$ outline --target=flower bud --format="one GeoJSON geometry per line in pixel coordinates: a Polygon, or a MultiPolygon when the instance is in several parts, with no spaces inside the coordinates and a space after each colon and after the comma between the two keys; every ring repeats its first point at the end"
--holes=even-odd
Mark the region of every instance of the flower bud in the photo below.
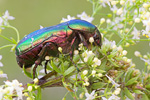
{"type": "Polygon", "coordinates": [[[89,71],[85,70],[83,71],[83,75],[85,75],[89,73],[87,72],[89,71]]]}
{"type": "Polygon", "coordinates": [[[139,51],[135,51],[134,54],[135,56],[140,57],[141,55],[139,51]]]}
{"type": "Polygon", "coordinates": [[[28,86],[28,91],[32,91],[32,86],[28,86]]]}
{"type": "Polygon", "coordinates": [[[121,8],[117,10],[117,14],[120,15],[123,13],[123,9],[121,8]]]}
{"type": "Polygon", "coordinates": [[[101,25],[102,24],[105,22],[105,18],[101,18],[100,21],[101,25]]]}
{"type": "Polygon", "coordinates": [[[80,53],[79,52],[78,50],[74,50],[74,54],[76,55],[80,53]]]}
{"type": "Polygon", "coordinates": [[[102,77],[103,76],[102,73],[98,73],[97,75],[98,77],[102,77]]]}
{"type": "Polygon", "coordinates": [[[127,51],[125,50],[123,50],[122,54],[125,55],[127,54],[127,51]]]}
{"type": "Polygon", "coordinates": [[[140,23],[140,18],[135,18],[134,22],[135,20],[135,23],[140,23]]]}
{"type": "Polygon", "coordinates": [[[90,43],[93,43],[94,42],[94,38],[92,37],[90,37],[89,40],[90,43]]]}
{"type": "Polygon", "coordinates": [[[36,78],[33,80],[35,84],[38,83],[39,79],[38,81],[38,78],[36,78]]]}
{"type": "Polygon", "coordinates": [[[45,60],[50,60],[50,57],[49,56],[45,56],[45,60]]]}
{"type": "Polygon", "coordinates": [[[126,3],[124,2],[126,1],[122,0],[120,1],[120,5],[124,5],[126,3]]]}
{"type": "Polygon", "coordinates": [[[62,52],[62,48],[60,47],[58,47],[58,49],[61,53],[62,52]]]}
{"type": "Polygon", "coordinates": [[[107,18],[106,23],[111,23],[111,21],[112,20],[108,19],[107,18]]]}

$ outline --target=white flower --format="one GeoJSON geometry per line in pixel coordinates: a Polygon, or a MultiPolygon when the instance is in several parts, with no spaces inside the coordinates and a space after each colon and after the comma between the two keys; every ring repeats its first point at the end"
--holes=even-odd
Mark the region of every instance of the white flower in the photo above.
{"type": "Polygon", "coordinates": [[[106,4],[110,6],[108,7],[111,7],[110,2],[110,0],[100,0],[100,4],[104,7],[106,7],[106,4]]]}
{"type": "Polygon", "coordinates": [[[4,20],[4,25],[7,25],[7,21],[10,20],[16,19],[12,16],[10,16],[8,11],[7,9],[2,17],[4,20]]]}
{"type": "Polygon", "coordinates": [[[117,30],[119,28],[120,29],[124,27],[125,26],[121,23],[124,19],[125,18],[121,16],[119,17],[115,17],[115,21],[111,23],[114,27],[112,28],[115,30],[117,30]]]}
{"type": "Polygon", "coordinates": [[[109,80],[109,82],[110,80],[112,84],[115,85],[115,88],[119,87],[121,85],[118,84],[111,78],[107,75],[106,76],[109,80]]]}
{"type": "Polygon", "coordinates": [[[139,58],[142,60],[150,65],[150,59],[139,58]]]}
{"type": "Polygon", "coordinates": [[[140,31],[137,30],[135,26],[131,34],[133,35],[132,39],[140,39],[140,31]]]}
{"type": "Polygon", "coordinates": [[[115,41],[110,41],[105,38],[104,39],[102,47],[102,49],[104,45],[104,49],[106,45],[107,46],[111,48],[115,45],[116,45],[115,41]]]}
{"type": "MultiPolygon", "coordinates": [[[[0,62],[0,67],[2,67],[4,65],[0,62]]],[[[2,59],[2,55],[0,55],[0,60],[2,59]]]]}
{"type": "Polygon", "coordinates": [[[146,27],[145,30],[142,30],[142,34],[144,35],[147,34],[150,38],[150,18],[146,19],[148,20],[142,20],[144,26],[146,27]]]}
{"type": "Polygon", "coordinates": [[[116,5],[113,5],[113,6],[110,10],[114,12],[115,13],[117,13],[118,9],[116,5]]]}
{"type": "Polygon", "coordinates": [[[85,93],[86,99],[87,100],[91,100],[95,99],[94,93],[95,95],[95,90],[94,90],[90,93],[92,94],[86,93],[88,92],[85,93]]]}
{"type": "Polygon", "coordinates": [[[82,55],[84,58],[84,62],[87,62],[89,57],[95,56],[93,55],[95,54],[91,51],[87,51],[87,50],[83,52],[82,55]]]}
{"type": "Polygon", "coordinates": [[[92,71],[93,78],[95,76],[96,72],[97,71],[93,70],[92,71]]]}
{"type": "Polygon", "coordinates": [[[141,55],[139,51],[135,51],[134,54],[135,56],[140,57],[141,55]]]}
{"type": "Polygon", "coordinates": [[[2,17],[6,20],[11,20],[16,19],[12,16],[10,16],[8,10],[6,10],[4,15],[2,17]]]}
{"type": "Polygon", "coordinates": [[[96,56],[93,61],[94,63],[94,65],[96,65],[100,66],[101,62],[101,60],[99,60],[96,56]]]}
{"type": "Polygon", "coordinates": [[[113,94],[112,93],[112,97],[111,95],[108,99],[104,97],[102,97],[102,100],[119,100],[121,99],[117,96],[113,94]]]}
{"type": "Polygon", "coordinates": [[[84,12],[81,13],[83,14],[79,14],[76,16],[83,20],[90,22],[91,22],[95,19],[94,18],[89,16],[84,12]]]}
{"type": "Polygon", "coordinates": [[[62,18],[61,23],[64,22],[65,22],[75,19],[75,17],[71,17],[70,15],[67,15],[67,18],[62,18]]]}

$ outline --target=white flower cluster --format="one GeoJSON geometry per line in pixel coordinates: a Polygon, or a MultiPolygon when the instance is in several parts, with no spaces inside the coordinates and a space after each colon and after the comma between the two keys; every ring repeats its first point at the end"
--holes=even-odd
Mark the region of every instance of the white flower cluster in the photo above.
{"type": "Polygon", "coordinates": [[[132,36],[133,36],[132,39],[138,39],[136,40],[140,39],[141,35],[142,32],[142,35],[147,37],[148,39],[150,36],[150,7],[149,9],[150,5],[150,1],[146,1],[148,2],[142,4],[142,0],[140,4],[144,6],[138,6],[138,7],[131,10],[130,9],[131,6],[135,6],[137,5],[137,1],[135,0],[122,0],[118,1],[112,0],[100,0],[99,2],[102,7],[106,7],[108,4],[108,6],[113,13],[114,17],[115,16],[113,20],[107,19],[110,21],[106,21],[108,25],[108,26],[112,27],[113,25],[113,30],[118,30],[122,31],[126,26],[124,25],[127,20],[130,20],[130,22],[126,23],[129,25],[127,26],[132,25],[133,25],[133,30],[128,31],[130,30],[127,28],[125,29],[127,30],[122,32],[131,32],[132,36]],[[143,26],[144,26],[143,29],[145,26],[145,29],[141,30],[137,30],[136,26],[134,25],[140,23],[142,22],[143,26]],[[118,6],[119,5],[121,6],[118,6]],[[128,14],[129,13],[131,14],[128,14]]]}
{"type": "Polygon", "coordinates": [[[0,88],[0,100],[7,100],[11,98],[12,98],[13,95],[17,96],[16,97],[15,96],[16,100],[23,100],[23,92],[24,88],[22,87],[22,83],[19,83],[18,80],[13,80],[12,82],[8,81],[5,81],[5,85],[1,85],[0,88]]]}

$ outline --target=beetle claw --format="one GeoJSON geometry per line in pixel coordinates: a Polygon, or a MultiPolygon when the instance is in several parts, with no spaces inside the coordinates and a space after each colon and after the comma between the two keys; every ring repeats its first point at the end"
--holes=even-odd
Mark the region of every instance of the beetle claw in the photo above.
{"type": "Polygon", "coordinates": [[[46,75],[47,73],[47,65],[49,61],[50,60],[46,60],[44,68],[45,72],[46,75]]]}

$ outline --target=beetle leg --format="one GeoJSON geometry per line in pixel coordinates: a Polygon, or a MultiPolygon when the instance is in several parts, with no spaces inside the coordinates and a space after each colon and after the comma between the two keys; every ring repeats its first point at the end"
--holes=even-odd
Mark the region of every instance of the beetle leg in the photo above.
{"type": "Polygon", "coordinates": [[[46,53],[47,45],[44,45],[43,49],[42,49],[38,55],[40,57],[35,61],[35,65],[33,69],[33,78],[35,78],[36,69],[38,65],[40,65],[46,53]]]}
{"type": "Polygon", "coordinates": [[[47,65],[49,61],[50,60],[46,60],[44,68],[45,72],[45,74],[47,74],[47,70],[45,69],[47,69],[47,65]]]}
{"type": "Polygon", "coordinates": [[[87,45],[86,41],[83,36],[79,33],[78,34],[80,39],[84,46],[86,46],[88,49],[88,43],[87,45]]]}
{"type": "Polygon", "coordinates": [[[39,64],[40,66],[41,61],[42,60],[38,59],[35,61],[35,65],[33,69],[33,80],[35,77],[36,69],[39,64]]]}

